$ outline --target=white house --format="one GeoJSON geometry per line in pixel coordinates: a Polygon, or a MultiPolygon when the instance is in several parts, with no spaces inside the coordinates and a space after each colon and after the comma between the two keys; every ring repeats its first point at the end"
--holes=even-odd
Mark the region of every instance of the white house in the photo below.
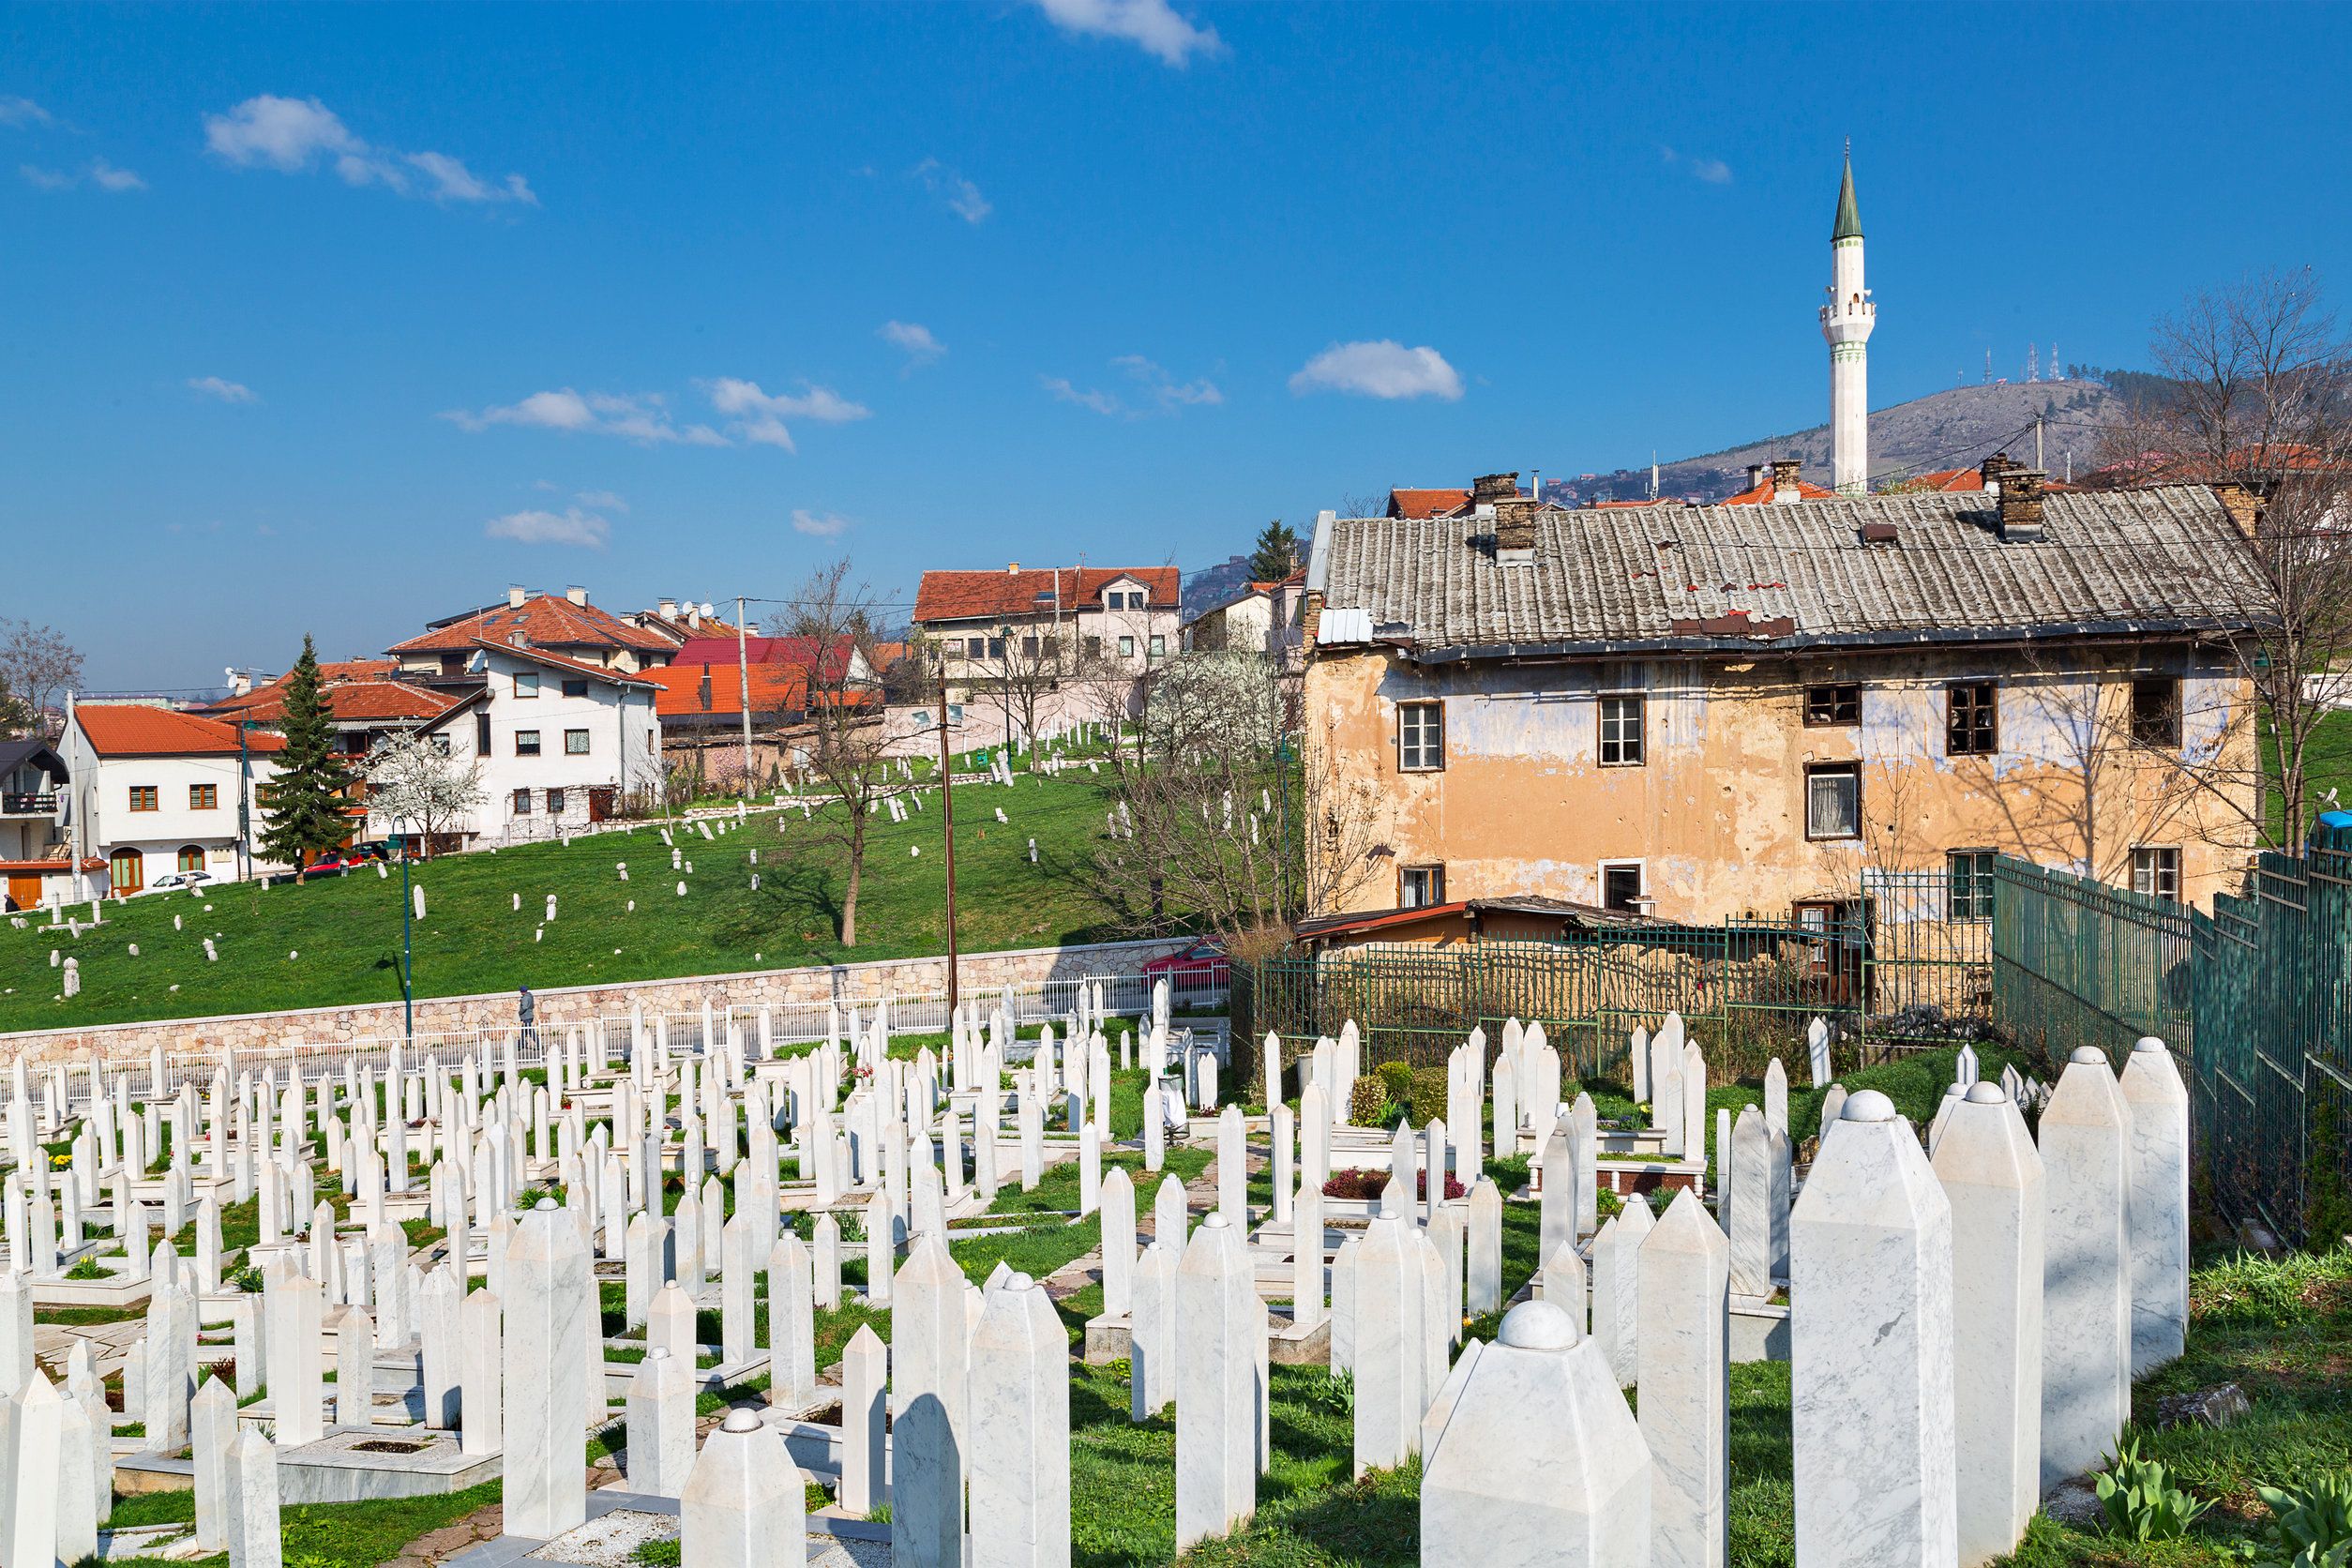
{"type": "Polygon", "coordinates": [[[258,837],[263,822],[256,791],[275,773],[274,756],[282,746],[280,736],[256,730],[241,733],[237,725],[143,703],[69,701],[60,750],[68,776],[60,822],[77,870],[70,894],[75,897],[137,893],[166,874],[203,872],[221,881],[237,880],[255,868],[243,833],[258,837]],[[101,861],[104,871],[82,869],[101,861]]]}
{"type": "MultiPolygon", "coordinates": [[[[447,829],[444,849],[552,838],[560,829],[585,827],[612,814],[620,801],[658,785],[662,764],[656,684],[641,677],[527,646],[475,640],[464,668],[481,683],[419,731],[460,766],[478,761],[485,800],[462,825],[447,829]]],[[[422,824],[396,822],[370,814],[370,836],[415,837],[422,824]]]]}
{"type": "MultiPolygon", "coordinates": [[[[32,909],[72,893],[73,867],[58,825],[65,802],[68,773],[64,761],[47,741],[38,737],[0,741],[0,890],[12,909],[32,909]]],[[[104,863],[93,861],[87,868],[96,870],[104,863]]]]}

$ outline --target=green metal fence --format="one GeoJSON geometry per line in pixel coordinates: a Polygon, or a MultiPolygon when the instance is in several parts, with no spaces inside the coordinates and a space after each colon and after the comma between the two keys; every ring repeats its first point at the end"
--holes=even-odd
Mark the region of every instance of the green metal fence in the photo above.
{"type": "Polygon", "coordinates": [[[2172,1048],[2190,1085],[2198,1168],[2218,1212],[2229,1221],[2258,1221],[2282,1238],[2300,1242],[2316,1227],[2346,1224],[2343,1194],[2352,1172],[2345,1134],[2352,1126],[2352,833],[2301,855],[2262,854],[2241,895],[2219,895],[2210,914],[2005,858],[1997,863],[1993,932],[1995,1014],[2007,1033],[2062,1060],[2076,1046],[2096,1045],[2117,1063],[2140,1036],[2157,1035],[2172,1048]]]}
{"type": "Polygon", "coordinates": [[[1436,1064],[1475,1026],[1498,1040],[1503,1020],[1539,1021],[1580,1074],[1616,1072],[1635,1026],[1655,1027],[1671,1011],[1714,1033],[1797,1041],[1815,1016],[1832,1020],[1844,1042],[1868,1052],[1947,1039],[1990,1019],[1990,922],[1965,906],[1955,915],[1946,877],[1937,872],[1869,877],[1853,897],[1807,903],[1784,921],[1732,920],[1711,926],[1647,923],[1576,934],[1555,941],[1474,941],[1445,948],[1413,945],[1371,946],[1234,965],[1232,1017],[1236,1036],[1255,1041],[1270,1032],[1310,1040],[1355,1020],[1373,1059],[1436,1064]]]}

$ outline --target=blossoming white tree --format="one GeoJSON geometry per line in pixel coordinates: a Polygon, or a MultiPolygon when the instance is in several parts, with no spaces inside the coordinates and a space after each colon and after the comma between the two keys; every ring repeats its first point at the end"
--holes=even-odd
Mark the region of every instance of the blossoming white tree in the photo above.
{"type": "Polygon", "coordinates": [[[369,752],[367,763],[370,815],[416,829],[428,852],[433,834],[448,832],[487,801],[478,761],[460,761],[419,735],[403,733],[383,737],[369,752]]]}

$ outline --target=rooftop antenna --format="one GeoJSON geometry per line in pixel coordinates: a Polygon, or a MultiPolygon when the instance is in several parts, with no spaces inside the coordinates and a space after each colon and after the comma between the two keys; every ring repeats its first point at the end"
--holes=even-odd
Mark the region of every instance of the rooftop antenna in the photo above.
{"type": "Polygon", "coordinates": [[[1992,372],[1992,360],[1991,352],[1989,346],[1985,351],[1985,368],[1983,382],[1986,384],[1991,384],[1993,379],[1992,372]]]}
{"type": "Polygon", "coordinates": [[[2026,379],[2028,384],[2038,383],[2039,379],[2038,345],[2029,341],[2026,379]]]}

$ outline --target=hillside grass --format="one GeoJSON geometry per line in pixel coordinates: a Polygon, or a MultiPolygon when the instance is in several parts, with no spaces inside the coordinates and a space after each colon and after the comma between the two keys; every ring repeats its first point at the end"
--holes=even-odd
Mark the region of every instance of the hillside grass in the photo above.
{"type": "MultiPolygon", "coordinates": [[[[604,983],[937,954],[946,947],[940,801],[932,791],[904,824],[871,817],[854,949],[837,941],[849,866],[838,807],[805,822],[798,810],[757,814],[705,841],[695,828],[672,825],[673,838],[695,872],[673,871],[656,828],[438,858],[411,867],[428,908],[411,934],[416,998],[604,983]],[[558,896],[558,920],[540,927],[547,894],[558,896]]],[[[399,1001],[402,919],[399,868],[270,887],[229,883],[188,894],[153,894],[107,906],[104,926],[81,934],[0,926],[0,1032],[399,1001]],[[51,949],[79,959],[82,993],[67,1003],[51,949]],[[201,944],[209,935],[220,957],[208,963],[201,944]]],[[[1104,828],[1108,795],[1092,776],[1023,776],[1015,788],[958,785],[956,847],[959,945],[967,952],[1112,940],[1124,935],[1093,890],[1092,855],[1104,828]],[[1037,838],[1039,864],[1027,860],[1029,837],[1037,838]]]]}
{"type": "MultiPolygon", "coordinates": [[[[2329,791],[2337,791],[2335,807],[2352,810],[2352,710],[2330,713],[2318,721],[2305,751],[2308,816],[2314,817],[2329,808],[2329,791]]],[[[2276,746],[2266,739],[2266,818],[2274,839],[2280,833],[2284,820],[2284,797],[2277,776],[2276,746]]]]}

